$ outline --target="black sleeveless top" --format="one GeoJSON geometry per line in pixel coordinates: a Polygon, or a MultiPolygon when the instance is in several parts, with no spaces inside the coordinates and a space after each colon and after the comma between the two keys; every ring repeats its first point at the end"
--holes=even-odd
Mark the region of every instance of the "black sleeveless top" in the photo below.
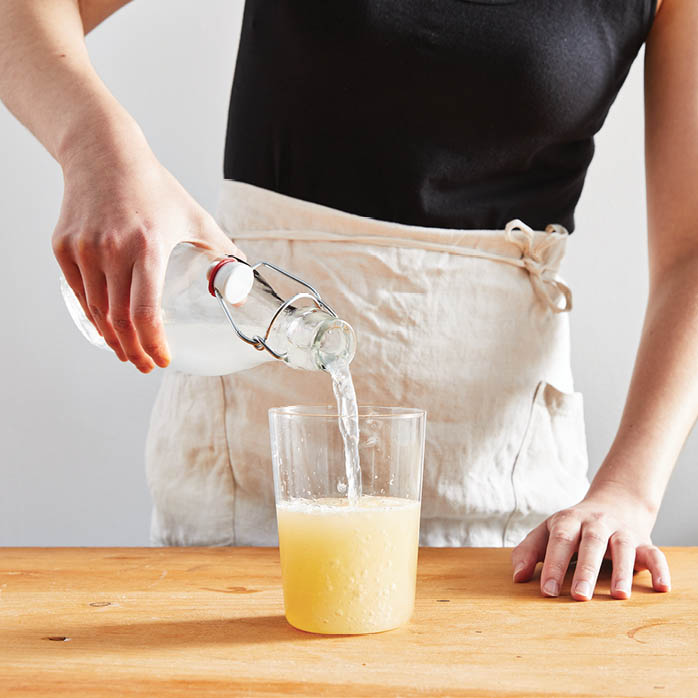
{"type": "Polygon", "coordinates": [[[230,104],[224,170],[225,177],[372,218],[415,225],[483,229],[501,228],[514,217],[538,229],[553,221],[574,229],[574,211],[594,149],[593,135],[599,130],[651,26],[657,0],[247,0],[230,104]]]}

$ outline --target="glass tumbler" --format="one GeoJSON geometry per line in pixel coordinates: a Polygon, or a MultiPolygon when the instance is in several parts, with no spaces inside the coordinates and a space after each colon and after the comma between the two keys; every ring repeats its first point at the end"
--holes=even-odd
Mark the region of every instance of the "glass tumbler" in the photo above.
{"type": "Polygon", "coordinates": [[[414,606],[426,413],[418,409],[364,406],[359,408],[359,451],[363,494],[352,500],[348,497],[344,450],[336,407],[295,406],[270,409],[269,416],[285,612],[288,623],[304,631],[331,634],[352,634],[378,632],[396,628],[409,620],[414,606]]]}

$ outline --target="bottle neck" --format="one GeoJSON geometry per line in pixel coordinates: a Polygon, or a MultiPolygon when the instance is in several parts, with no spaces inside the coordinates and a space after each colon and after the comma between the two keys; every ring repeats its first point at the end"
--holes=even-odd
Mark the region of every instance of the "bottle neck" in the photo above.
{"type": "Polygon", "coordinates": [[[349,324],[318,308],[305,306],[300,308],[290,308],[278,318],[272,327],[269,338],[269,344],[276,351],[284,356],[284,361],[293,367],[309,370],[326,370],[328,365],[335,363],[349,364],[354,357],[356,346],[355,333],[349,324]]]}

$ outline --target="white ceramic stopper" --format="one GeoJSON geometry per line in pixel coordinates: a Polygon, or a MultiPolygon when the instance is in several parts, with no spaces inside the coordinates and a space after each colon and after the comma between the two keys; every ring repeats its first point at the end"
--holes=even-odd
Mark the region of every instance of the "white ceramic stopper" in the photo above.
{"type": "Polygon", "coordinates": [[[233,304],[241,303],[249,294],[254,282],[254,274],[252,269],[249,265],[239,262],[233,262],[223,265],[218,271],[214,280],[214,286],[228,303],[233,304]]]}

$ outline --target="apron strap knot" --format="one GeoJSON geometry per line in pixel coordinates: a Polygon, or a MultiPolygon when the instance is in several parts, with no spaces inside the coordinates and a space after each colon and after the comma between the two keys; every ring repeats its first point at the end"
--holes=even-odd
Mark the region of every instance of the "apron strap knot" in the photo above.
{"type": "Polygon", "coordinates": [[[535,231],[520,220],[515,219],[506,223],[505,230],[506,238],[520,248],[522,254],[517,264],[527,271],[534,291],[539,299],[543,302],[555,313],[568,312],[572,309],[572,296],[570,288],[556,276],[556,270],[560,263],[563,251],[562,246],[552,244],[558,240],[555,236],[568,235],[567,230],[561,225],[550,225],[546,227],[547,236],[540,235],[536,236],[535,231]],[[564,305],[560,306],[560,299],[564,300],[564,305]]]}

